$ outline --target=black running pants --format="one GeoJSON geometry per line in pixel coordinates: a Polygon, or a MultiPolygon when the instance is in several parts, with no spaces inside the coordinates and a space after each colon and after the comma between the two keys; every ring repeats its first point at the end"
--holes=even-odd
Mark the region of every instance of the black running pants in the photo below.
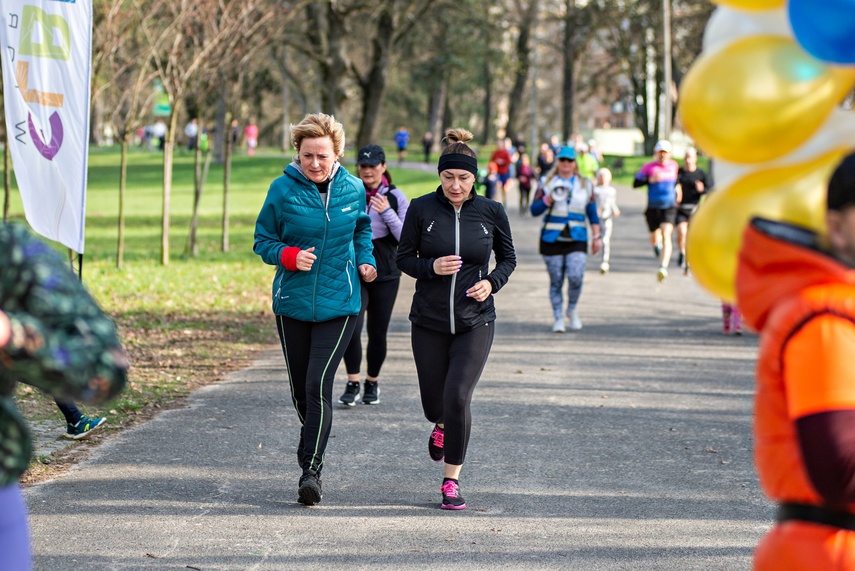
{"type": "Polygon", "coordinates": [[[365,322],[367,331],[366,359],[367,363],[367,376],[374,378],[378,377],[387,353],[387,333],[400,282],[400,278],[392,280],[368,283],[361,281],[362,308],[356,322],[354,333],[344,354],[344,361],[348,375],[358,375],[361,367],[362,353],[361,333],[365,322]]]}
{"type": "Polygon", "coordinates": [[[292,398],[299,420],[303,424],[298,455],[303,470],[320,471],[323,465],[324,455],[332,424],[332,398],[334,377],[347,344],[352,335],[356,320],[354,316],[346,316],[322,322],[309,322],[276,315],[278,330],[289,376],[292,398]]]}
{"type": "Polygon", "coordinates": [[[437,332],[412,324],[412,345],[424,414],[430,422],[444,424],[445,434],[444,442],[445,462],[454,465],[463,465],[471,429],[471,415],[470,406],[474,390],[488,358],[494,336],[494,323],[490,322],[472,330],[455,334],[437,332]]]}

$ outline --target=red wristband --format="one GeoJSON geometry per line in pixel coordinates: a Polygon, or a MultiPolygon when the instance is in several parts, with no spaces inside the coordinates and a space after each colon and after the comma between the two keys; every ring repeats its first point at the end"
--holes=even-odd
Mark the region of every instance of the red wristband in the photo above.
{"type": "Polygon", "coordinates": [[[292,247],[287,247],[283,249],[280,255],[280,261],[283,267],[288,270],[293,271],[297,271],[297,264],[296,259],[299,252],[301,251],[299,247],[294,246],[292,247]]]}

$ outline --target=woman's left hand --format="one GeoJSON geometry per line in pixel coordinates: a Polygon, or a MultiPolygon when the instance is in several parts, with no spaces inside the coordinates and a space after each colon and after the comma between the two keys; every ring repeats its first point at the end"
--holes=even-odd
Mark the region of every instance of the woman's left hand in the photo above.
{"type": "Polygon", "coordinates": [[[478,282],[466,291],[467,296],[479,302],[483,302],[489,297],[493,290],[491,282],[485,279],[478,282]]]}
{"type": "Polygon", "coordinates": [[[361,278],[367,282],[372,282],[377,276],[377,272],[375,267],[369,264],[361,264],[358,268],[361,278]]]}
{"type": "Polygon", "coordinates": [[[591,249],[592,255],[596,255],[600,251],[602,244],[602,240],[601,236],[596,238],[591,239],[591,249]]]}
{"type": "Polygon", "coordinates": [[[377,212],[381,213],[390,208],[389,200],[384,196],[379,194],[375,194],[371,199],[370,203],[370,207],[377,212]]]}

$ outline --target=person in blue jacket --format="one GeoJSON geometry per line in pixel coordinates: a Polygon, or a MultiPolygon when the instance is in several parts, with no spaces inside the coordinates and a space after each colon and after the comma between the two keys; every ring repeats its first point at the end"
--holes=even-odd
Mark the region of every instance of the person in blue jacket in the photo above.
{"type": "Polygon", "coordinates": [[[322,500],[321,473],[332,420],[332,396],[334,375],[353,332],[361,305],[360,278],[371,283],[377,276],[373,254],[371,220],[367,212],[363,181],[348,173],[337,160],[344,154],[345,138],[343,126],[329,114],[309,114],[297,125],[291,127],[292,143],[297,152],[295,159],[271,185],[257,219],[253,250],[266,263],[276,267],[272,290],[273,309],[289,376],[292,399],[302,425],[297,452],[302,472],[298,486],[298,502],[313,506],[322,500]]]}
{"type": "Polygon", "coordinates": [[[496,313],[493,297],[507,282],[516,265],[516,257],[508,218],[502,204],[475,194],[474,187],[478,171],[476,153],[466,144],[473,135],[464,129],[450,129],[445,136],[447,143],[438,161],[440,185],[435,192],[413,199],[407,212],[398,248],[397,263],[401,271],[417,279],[409,318],[412,324],[411,340],[425,418],[434,424],[428,440],[429,457],[436,462],[444,461],[444,478],[440,488],[442,496],[441,509],[461,510],[467,507],[460,491],[459,479],[471,431],[471,402],[474,390],[486,363],[494,337],[496,313]],[[491,254],[495,254],[495,266],[491,272],[490,267],[491,254]]]}

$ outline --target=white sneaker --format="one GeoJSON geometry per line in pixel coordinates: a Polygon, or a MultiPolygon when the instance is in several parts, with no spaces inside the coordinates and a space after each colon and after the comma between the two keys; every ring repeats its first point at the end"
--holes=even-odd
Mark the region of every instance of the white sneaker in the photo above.
{"type": "Polygon", "coordinates": [[[566,331],[564,321],[563,319],[559,318],[560,319],[556,319],[552,328],[552,331],[558,333],[563,333],[566,331]]]}
{"type": "Polygon", "coordinates": [[[666,280],[668,276],[668,273],[667,268],[663,267],[660,267],[657,273],[657,278],[659,282],[662,282],[666,280]]]}
{"type": "Polygon", "coordinates": [[[582,323],[575,309],[569,314],[570,324],[570,330],[582,330],[582,323]]]}
{"type": "Polygon", "coordinates": [[[603,262],[600,266],[600,272],[601,274],[605,274],[609,272],[610,266],[608,262],[603,262]]]}

